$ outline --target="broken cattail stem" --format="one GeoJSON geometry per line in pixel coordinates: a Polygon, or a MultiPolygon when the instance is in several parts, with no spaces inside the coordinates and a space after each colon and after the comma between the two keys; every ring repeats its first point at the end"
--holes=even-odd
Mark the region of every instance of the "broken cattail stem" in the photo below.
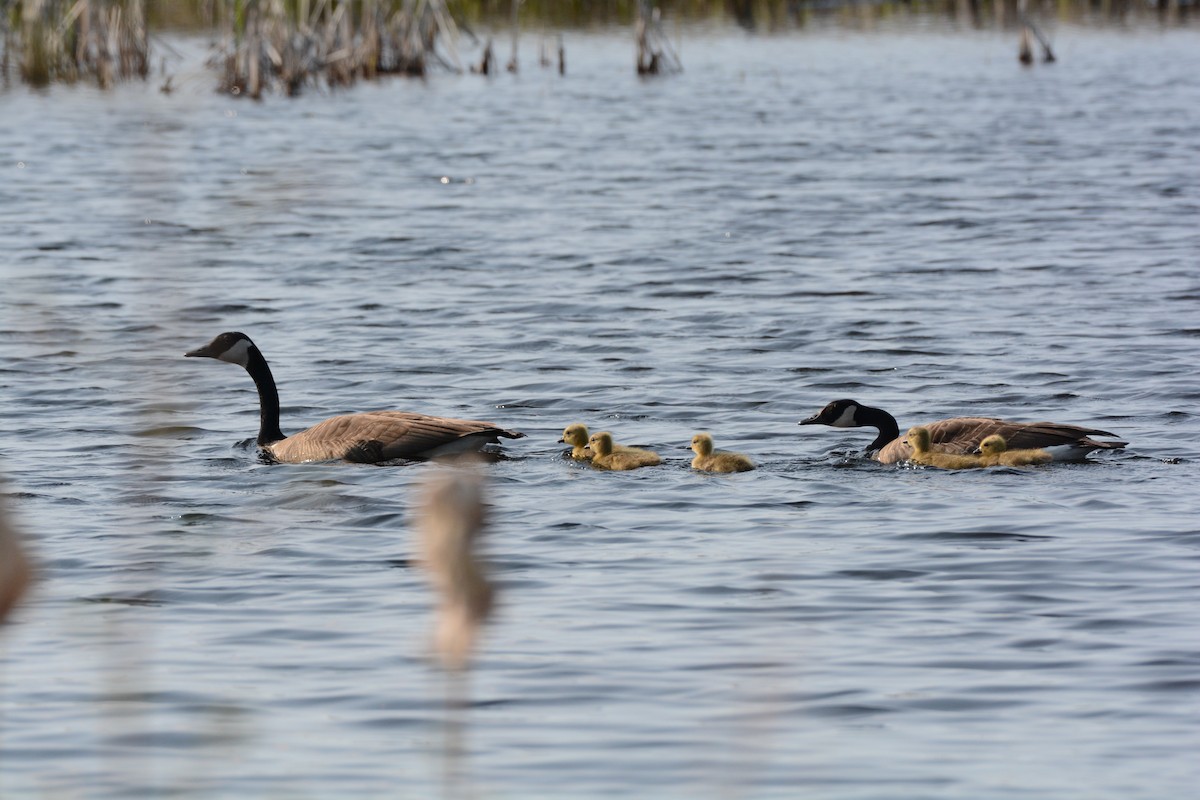
{"type": "Polygon", "coordinates": [[[492,39],[489,37],[485,45],[480,62],[477,66],[472,68],[472,71],[486,76],[492,74],[495,68],[492,39]]]}
{"type": "MultiPolygon", "coordinates": [[[[1024,29],[1024,36],[1027,39],[1028,33],[1032,33],[1041,47],[1043,52],[1043,61],[1046,63],[1054,63],[1056,60],[1051,47],[1048,41],[1034,23],[1022,13],[1021,19],[1024,29]]],[[[1022,46],[1029,49],[1029,57],[1032,61],[1032,53],[1027,40],[1025,41],[1022,46]]],[[[1022,63],[1028,63],[1023,58],[1022,63]]]]}
{"type": "Polygon", "coordinates": [[[639,0],[637,19],[635,25],[635,39],[637,43],[637,52],[636,67],[638,75],[655,75],[679,72],[682,68],[678,57],[662,29],[660,10],[656,7],[651,9],[648,0],[639,0]]]}
{"type": "Polygon", "coordinates": [[[519,27],[519,8],[521,4],[521,0],[510,0],[511,4],[511,17],[510,21],[511,33],[511,50],[510,59],[507,65],[507,71],[514,73],[518,71],[519,27]]]}

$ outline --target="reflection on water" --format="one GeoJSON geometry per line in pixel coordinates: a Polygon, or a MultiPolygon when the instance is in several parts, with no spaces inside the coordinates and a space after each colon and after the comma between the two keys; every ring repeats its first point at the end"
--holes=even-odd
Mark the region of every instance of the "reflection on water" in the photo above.
{"type": "Polygon", "coordinates": [[[462,792],[493,796],[769,796],[1109,798],[1185,796],[1195,784],[1197,627],[1194,616],[1197,278],[1196,186],[1200,49],[1189,31],[1110,33],[1061,28],[1053,68],[1020,69],[1010,36],[817,34],[758,39],[730,33],[683,41],[684,72],[667,81],[637,82],[625,37],[572,39],[570,72],[384,83],[294,102],[245,103],[215,95],[199,70],[168,97],[149,87],[0,94],[2,296],[0,434],[8,506],[31,537],[43,580],[0,639],[0,796],[380,797],[462,792]],[[255,391],[235,369],[197,369],[180,354],[223,330],[246,330],[271,356],[288,432],[338,413],[387,407],[489,420],[528,434],[486,470],[492,506],[487,552],[503,602],[480,640],[455,741],[443,677],[426,658],[433,601],[408,532],[425,466],[263,465],[251,445],[258,421],[255,391]],[[874,431],[800,428],[795,423],[840,396],[887,408],[907,426],[960,413],[1093,424],[1131,440],[1130,449],[1077,465],[955,473],[867,464],[855,455],[874,431]],[[662,453],[663,466],[609,474],[563,459],[556,438],[574,420],[662,453]],[[690,436],[700,429],[757,463],[755,472],[716,476],[690,471],[690,436]]]}

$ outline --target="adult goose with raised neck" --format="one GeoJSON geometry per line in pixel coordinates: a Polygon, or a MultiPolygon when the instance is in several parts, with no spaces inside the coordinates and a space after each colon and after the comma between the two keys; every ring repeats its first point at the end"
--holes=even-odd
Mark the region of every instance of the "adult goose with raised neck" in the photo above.
{"type": "MultiPolygon", "coordinates": [[[[1056,461],[1080,461],[1093,450],[1111,450],[1125,447],[1125,441],[1095,441],[1091,436],[1116,437],[1113,433],[1098,429],[1053,422],[1021,422],[985,417],[956,417],[923,424],[929,432],[932,450],[952,454],[976,454],[983,439],[994,434],[1002,435],[1013,449],[1033,448],[1047,450],[1056,461]]],[[[896,419],[888,412],[847,399],[830,402],[816,414],[797,423],[801,425],[820,424],[840,428],[875,427],[879,434],[864,452],[881,463],[891,464],[909,460],[913,449],[900,435],[896,419]]]]}
{"type": "Polygon", "coordinates": [[[296,434],[285,436],[280,429],[280,406],[277,388],[268,364],[258,347],[243,332],[224,332],[203,347],[185,353],[185,357],[206,357],[242,366],[250,375],[258,390],[260,405],[260,424],[257,443],[262,452],[275,461],[293,463],[342,459],[350,462],[375,463],[398,459],[419,460],[441,455],[477,451],[487,444],[498,442],[500,437],[514,439],[524,437],[522,433],[498,427],[491,422],[442,417],[402,411],[374,411],[333,417],[296,434]]]}

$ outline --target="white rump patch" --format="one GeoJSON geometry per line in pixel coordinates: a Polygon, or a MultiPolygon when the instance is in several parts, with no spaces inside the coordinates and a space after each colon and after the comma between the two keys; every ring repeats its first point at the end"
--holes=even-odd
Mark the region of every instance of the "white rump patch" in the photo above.
{"type": "Polygon", "coordinates": [[[858,408],[854,405],[849,405],[838,418],[829,424],[832,427],[846,428],[857,427],[862,427],[855,418],[858,408]]]}
{"type": "Polygon", "coordinates": [[[1065,445],[1056,445],[1039,448],[1049,453],[1055,462],[1084,461],[1091,448],[1082,447],[1074,445],[1067,444],[1065,445]]]}
{"type": "Polygon", "coordinates": [[[251,342],[245,339],[241,339],[237,343],[220,354],[217,359],[239,365],[245,368],[248,366],[248,353],[251,342]]]}

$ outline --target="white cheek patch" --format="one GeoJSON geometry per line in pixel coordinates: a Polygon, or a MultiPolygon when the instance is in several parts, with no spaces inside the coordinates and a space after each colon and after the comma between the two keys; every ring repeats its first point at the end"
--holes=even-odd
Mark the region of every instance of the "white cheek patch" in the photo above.
{"type": "Polygon", "coordinates": [[[828,425],[841,428],[861,427],[855,419],[857,410],[857,406],[849,405],[838,418],[828,425]]]}
{"type": "Polygon", "coordinates": [[[220,354],[217,359],[245,367],[247,367],[249,358],[248,354],[251,343],[244,339],[239,341],[234,345],[220,354]]]}

